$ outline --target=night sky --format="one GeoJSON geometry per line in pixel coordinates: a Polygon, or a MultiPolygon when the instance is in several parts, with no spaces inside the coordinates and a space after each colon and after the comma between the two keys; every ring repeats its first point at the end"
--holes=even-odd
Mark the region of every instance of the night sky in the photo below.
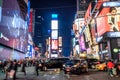
{"type": "Polygon", "coordinates": [[[45,52],[45,40],[49,35],[50,37],[51,21],[51,14],[56,13],[54,14],[58,14],[58,25],[59,31],[58,35],[63,37],[63,53],[61,53],[65,56],[69,56],[70,52],[71,45],[70,47],[71,41],[70,43],[71,36],[71,32],[72,26],[74,19],[76,11],[76,0],[30,0],[31,2],[31,8],[35,9],[35,34],[33,39],[36,45],[39,45],[37,44],[42,43],[43,48],[43,52],[45,52]]]}

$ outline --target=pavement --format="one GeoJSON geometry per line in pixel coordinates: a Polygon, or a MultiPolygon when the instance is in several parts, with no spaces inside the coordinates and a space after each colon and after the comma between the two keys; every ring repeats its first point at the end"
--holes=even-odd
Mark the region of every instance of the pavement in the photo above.
{"type": "MultiPolygon", "coordinates": [[[[88,73],[83,74],[79,75],[65,75],[64,72],[61,71],[59,74],[59,70],[57,71],[58,70],[45,72],[43,71],[39,71],[39,76],[37,76],[35,72],[35,68],[33,67],[27,67],[26,70],[27,75],[25,76],[23,72],[18,71],[16,75],[17,79],[15,80],[120,80],[120,77],[111,77],[106,73],[108,72],[94,71],[92,70],[88,73]]],[[[6,79],[5,78],[5,73],[0,72],[0,80],[6,79]]],[[[13,79],[9,79],[7,80],[11,80],[13,79]]]]}

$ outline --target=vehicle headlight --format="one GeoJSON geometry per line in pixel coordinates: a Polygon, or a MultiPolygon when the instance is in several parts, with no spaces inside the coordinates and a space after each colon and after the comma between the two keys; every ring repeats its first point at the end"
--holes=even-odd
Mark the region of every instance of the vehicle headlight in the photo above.
{"type": "Polygon", "coordinates": [[[42,66],[42,64],[39,64],[39,66],[42,66]]]}
{"type": "Polygon", "coordinates": [[[72,66],[75,67],[77,67],[77,65],[72,66]]]}
{"type": "Polygon", "coordinates": [[[88,67],[85,65],[83,65],[83,67],[88,67]]]}
{"type": "Polygon", "coordinates": [[[65,67],[65,65],[62,66],[65,67]]]}
{"type": "Polygon", "coordinates": [[[98,66],[101,67],[102,67],[102,65],[98,66]]]}

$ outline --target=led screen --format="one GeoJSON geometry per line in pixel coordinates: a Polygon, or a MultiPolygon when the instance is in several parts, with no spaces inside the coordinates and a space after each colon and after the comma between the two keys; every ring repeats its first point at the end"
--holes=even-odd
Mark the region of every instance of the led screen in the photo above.
{"type": "Polygon", "coordinates": [[[62,37],[59,37],[59,46],[62,46],[62,37]]]}
{"type": "Polygon", "coordinates": [[[85,51],[86,50],[84,37],[82,36],[80,36],[79,42],[80,46],[80,50],[83,51],[85,51]]]}
{"type": "Polygon", "coordinates": [[[84,26],[85,22],[84,23],[84,18],[79,18],[75,20],[76,28],[76,30],[79,30],[80,34],[83,26],[84,26]]]}
{"type": "Polygon", "coordinates": [[[28,28],[29,32],[33,32],[33,10],[31,8],[30,12],[29,23],[29,30],[28,28]]]}
{"type": "Polygon", "coordinates": [[[3,0],[2,9],[2,16],[0,24],[0,33],[2,34],[0,38],[0,43],[7,46],[11,47],[20,51],[25,52],[27,49],[27,40],[28,42],[27,37],[28,37],[27,33],[28,33],[27,21],[24,20],[22,14],[20,10],[20,8],[16,0],[3,0]]]}
{"type": "Polygon", "coordinates": [[[100,36],[106,32],[111,31],[117,32],[120,31],[120,7],[111,7],[109,8],[103,8],[99,15],[96,19],[97,25],[97,30],[98,36],[100,36]]]}
{"type": "Polygon", "coordinates": [[[54,50],[58,49],[58,40],[57,39],[55,40],[51,40],[51,45],[52,45],[51,49],[56,49],[54,50]]]}
{"type": "Polygon", "coordinates": [[[20,60],[20,59],[24,59],[25,58],[25,54],[22,54],[19,52],[6,47],[0,45],[0,59],[2,60],[13,59],[11,60],[15,59],[20,60]]]}
{"type": "Polygon", "coordinates": [[[51,35],[52,39],[57,39],[58,37],[58,30],[52,30],[51,35]]]}
{"type": "Polygon", "coordinates": [[[51,29],[58,29],[58,20],[52,20],[51,23],[51,29]]]}

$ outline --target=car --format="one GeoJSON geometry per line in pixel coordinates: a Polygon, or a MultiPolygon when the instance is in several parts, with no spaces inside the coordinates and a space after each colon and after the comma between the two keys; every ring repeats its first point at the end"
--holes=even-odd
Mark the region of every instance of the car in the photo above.
{"type": "Polygon", "coordinates": [[[41,66],[41,70],[47,71],[45,70],[50,69],[59,68],[61,71],[63,68],[63,64],[69,60],[69,58],[65,58],[67,57],[63,58],[52,58],[45,62],[43,62],[40,64],[39,65],[41,66]]]}
{"type": "Polygon", "coordinates": [[[106,62],[102,61],[100,61],[100,63],[95,66],[95,68],[96,70],[105,71],[107,70],[107,66],[106,62]]]}
{"type": "Polygon", "coordinates": [[[79,74],[83,72],[88,72],[88,66],[86,62],[88,61],[85,60],[77,59],[74,59],[70,60],[63,65],[63,70],[65,74],[69,73],[68,74],[72,73],[76,73],[79,74]]]}
{"type": "Polygon", "coordinates": [[[91,59],[86,59],[88,63],[88,68],[96,69],[95,68],[95,66],[100,63],[98,59],[90,58],[91,59]]]}

